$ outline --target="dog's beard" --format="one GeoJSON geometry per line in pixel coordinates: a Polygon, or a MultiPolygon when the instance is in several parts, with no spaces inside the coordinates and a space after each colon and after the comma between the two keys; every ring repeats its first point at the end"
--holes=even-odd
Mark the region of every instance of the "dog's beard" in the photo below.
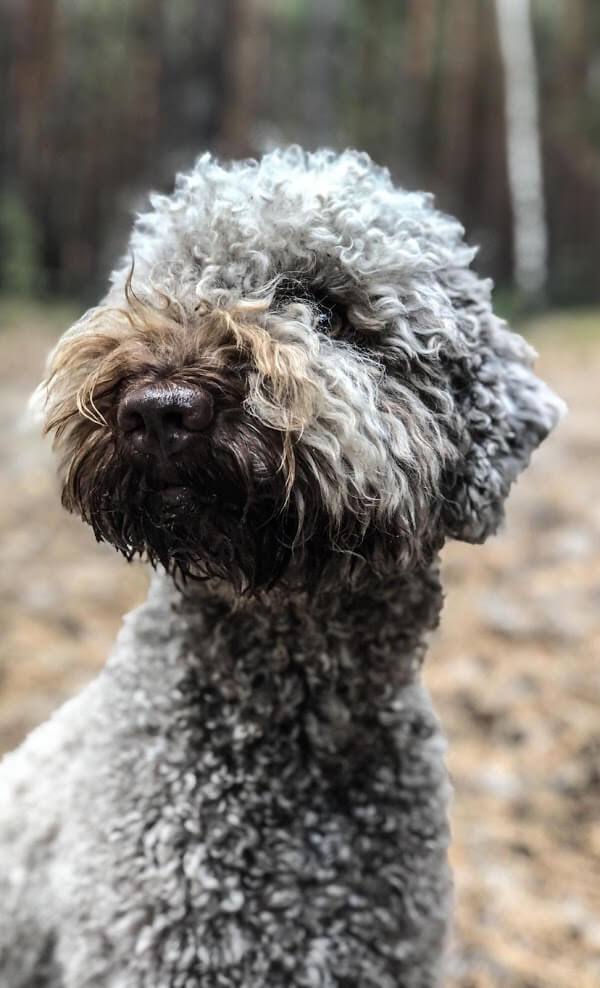
{"type": "Polygon", "coordinates": [[[179,461],[133,460],[126,448],[108,434],[98,432],[79,448],[67,466],[62,502],[92,526],[97,539],[111,544],[130,560],[139,555],[164,568],[180,583],[211,578],[225,579],[240,592],[271,588],[286,578],[299,587],[317,583],[324,567],[331,539],[326,512],[314,496],[315,484],[301,458],[294,457],[294,482],[289,486],[281,435],[271,430],[266,436],[249,421],[225,431],[218,437],[199,438],[192,458],[179,461]]]}

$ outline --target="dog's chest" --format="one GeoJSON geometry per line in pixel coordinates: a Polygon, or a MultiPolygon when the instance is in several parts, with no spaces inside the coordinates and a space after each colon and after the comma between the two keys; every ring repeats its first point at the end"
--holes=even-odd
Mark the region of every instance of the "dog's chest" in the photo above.
{"type": "MultiPolygon", "coordinates": [[[[377,977],[361,983],[386,985],[385,970],[395,968],[394,952],[413,922],[407,894],[424,839],[445,846],[443,817],[432,826],[425,804],[437,795],[443,766],[424,778],[423,769],[436,730],[430,715],[410,701],[405,715],[391,706],[387,714],[393,726],[371,717],[369,745],[359,752],[351,743],[351,731],[341,739],[337,718],[347,721],[337,704],[322,717],[304,710],[300,697],[296,718],[274,723],[272,731],[259,734],[259,723],[266,699],[235,710],[221,698],[197,707],[183,700],[178,710],[176,731],[156,735],[151,712],[141,713],[138,732],[123,742],[103,776],[102,807],[93,875],[78,869],[79,901],[87,901],[82,943],[108,960],[106,972],[127,964],[134,986],[188,985],[185,979],[214,974],[214,984],[235,986],[311,984],[298,970],[314,963],[324,971],[356,967],[357,957],[368,958],[371,942],[377,944],[377,977]]],[[[355,725],[364,740],[367,725],[355,725]]]]}
{"type": "Polygon", "coordinates": [[[421,806],[411,807],[405,790],[400,796],[389,768],[371,767],[366,777],[341,790],[314,773],[285,777],[257,772],[242,779],[229,768],[216,765],[198,772],[189,767],[145,805],[139,802],[109,837],[101,873],[95,876],[94,892],[109,909],[89,918],[102,932],[102,952],[111,956],[111,966],[131,965],[141,985],[186,984],[184,976],[219,975],[224,985],[296,984],[297,968],[307,965],[314,953],[324,970],[343,970],[349,960],[339,956],[340,948],[353,958],[368,956],[368,943],[377,943],[377,954],[393,953],[411,923],[406,897],[415,863],[416,834],[422,835],[421,806]]]}
{"type": "Polygon", "coordinates": [[[63,950],[73,984],[107,988],[210,988],[287,988],[317,984],[396,988],[420,915],[441,903],[447,884],[444,862],[447,840],[443,746],[425,694],[413,679],[409,650],[403,664],[401,650],[392,670],[388,648],[373,649],[358,668],[351,635],[344,633],[334,649],[331,638],[318,649],[308,627],[301,639],[284,630],[224,625],[204,637],[205,648],[199,657],[178,624],[154,620],[148,634],[138,618],[135,640],[141,659],[133,670],[127,660],[132,644],[115,656],[105,688],[96,753],[84,779],[76,845],[90,846],[88,855],[71,860],[66,907],[76,914],[76,942],[63,950]]]}

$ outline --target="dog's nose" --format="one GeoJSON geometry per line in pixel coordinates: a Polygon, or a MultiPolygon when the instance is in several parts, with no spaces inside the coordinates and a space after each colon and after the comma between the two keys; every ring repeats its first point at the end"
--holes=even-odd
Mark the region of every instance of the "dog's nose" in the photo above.
{"type": "Polygon", "coordinates": [[[207,429],[213,418],[214,408],[211,393],[198,386],[167,384],[156,383],[129,391],[120,401],[117,412],[117,424],[119,431],[137,452],[148,454],[160,452],[164,454],[176,454],[184,451],[197,434],[207,429]]]}

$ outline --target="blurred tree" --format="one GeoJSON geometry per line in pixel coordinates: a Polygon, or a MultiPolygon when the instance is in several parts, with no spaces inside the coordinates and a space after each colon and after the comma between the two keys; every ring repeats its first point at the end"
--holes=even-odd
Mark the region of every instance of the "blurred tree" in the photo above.
{"type": "Polygon", "coordinates": [[[224,63],[226,67],[225,87],[218,147],[225,157],[245,156],[252,151],[254,125],[258,111],[258,90],[260,75],[267,67],[261,57],[263,32],[262,13],[262,0],[227,0],[227,21],[230,26],[227,44],[223,54],[224,63]]]}
{"type": "Polygon", "coordinates": [[[336,76],[340,69],[335,55],[339,50],[342,30],[343,0],[306,0],[302,55],[302,84],[298,97],[302,116],[311,133],[311,145],[318,146],[330,144],[338,128],[337,120],[338,96],[336,85],[336,76]]]}
{"type": "Polygon", "coordinates": [[[495,0],[504,73],[507,157],[513,222],[514,262],[514,278],[517,286],[528,301],[536,300],[544,294],[547,277],[547,235],[538,112],[538,78],[529,0],[495,0]]]}
{"type": "Polygon", "coordinates": [[[34,219],[25,205],[14,190],[6,189],[0,198],[0,285],[10,293],[31,295],[39,292],[41,287],[42,270],[40,260],[40,249],[38,229],[34,219]]]}
{"type": "Polygon", "coordinates": [[[432,146],[431,136],[434,130],[430,126],[431,107],[435,105],[434,88],[439,72],[439,48],[437,42],[439,30],[438,0],[410,0],[407,11],[406,34],[406,53],[403,66],[404,104],[404,115],[403,137],[406,144],[406,164],[411,173],[411,179],[429,185],[428,176],[422,174],[423,163],[419,151],[423,146],[432,146]]]}
{"type": "Polygon", "coordinates": [[[547,178],[550,228],[550,261],[554,298],[560,302],[571,302],[581,297],[588,297],[596,278],[597,259],[600,253],[600,74],[600,5],[580,0],[571,0],[552,13],[540,6],[541,50],[545,57],[545,71],[541,82],[544,104],[545,165],[547,178]]]}
{"type": "Polygon", "coordinates": [[[10,38],[7,90],[12,113],[7,116],[5,126],[4,180],[2,237],[12,241],[6,252],[13,260],[3,266],[3,282],[12,289],[31,287],[31,269],[38,264],[46,271],[53,266],[57,248],[56,239],[52,238],[49,227],[48,180],[53,166],[52,155],[48,153],[49,106],[58,57],[57,7],[56,0],[24,0],[16,7],[11,31],[6,32],[10,38]],[[40,243],[34,231],[40,231],[40,243]],[[23,271],[18,270],[18,264],[23,264],[23,271]],[[39,259],[34,256],[38,249],[40,253],[39,259]]]}

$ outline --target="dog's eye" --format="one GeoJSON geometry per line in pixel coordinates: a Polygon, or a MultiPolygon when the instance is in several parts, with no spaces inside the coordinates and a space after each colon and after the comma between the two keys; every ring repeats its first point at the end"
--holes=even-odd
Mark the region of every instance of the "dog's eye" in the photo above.
{"type": "Polygon", "coordinates": [[[318,328],[330,337],[334,339],[341,339],[350,340],[354,335],[349,324],[345,311],[336,305],[335,307],[322,312],[318,322],[318,328]]]}
{"type": "Polygon", "coordinates": [[[316,321],[316,325],[318,330],[332,336],[339,335],[342,327],[342,321],[339,315],[333,309],[320,309],[316,321]]]}
{"type": "Polygon", "coordinates": [[[316,314],[315,323],[317,330],[332,336],[341,336],[346,322],[342,304],[332,297],[317,285],[308,285],[299,280],[292,278],[283,278],[278,284],[273,302],[274,310],[283,309],[291,303],[301,303],[309,305],[316,314]]]}

